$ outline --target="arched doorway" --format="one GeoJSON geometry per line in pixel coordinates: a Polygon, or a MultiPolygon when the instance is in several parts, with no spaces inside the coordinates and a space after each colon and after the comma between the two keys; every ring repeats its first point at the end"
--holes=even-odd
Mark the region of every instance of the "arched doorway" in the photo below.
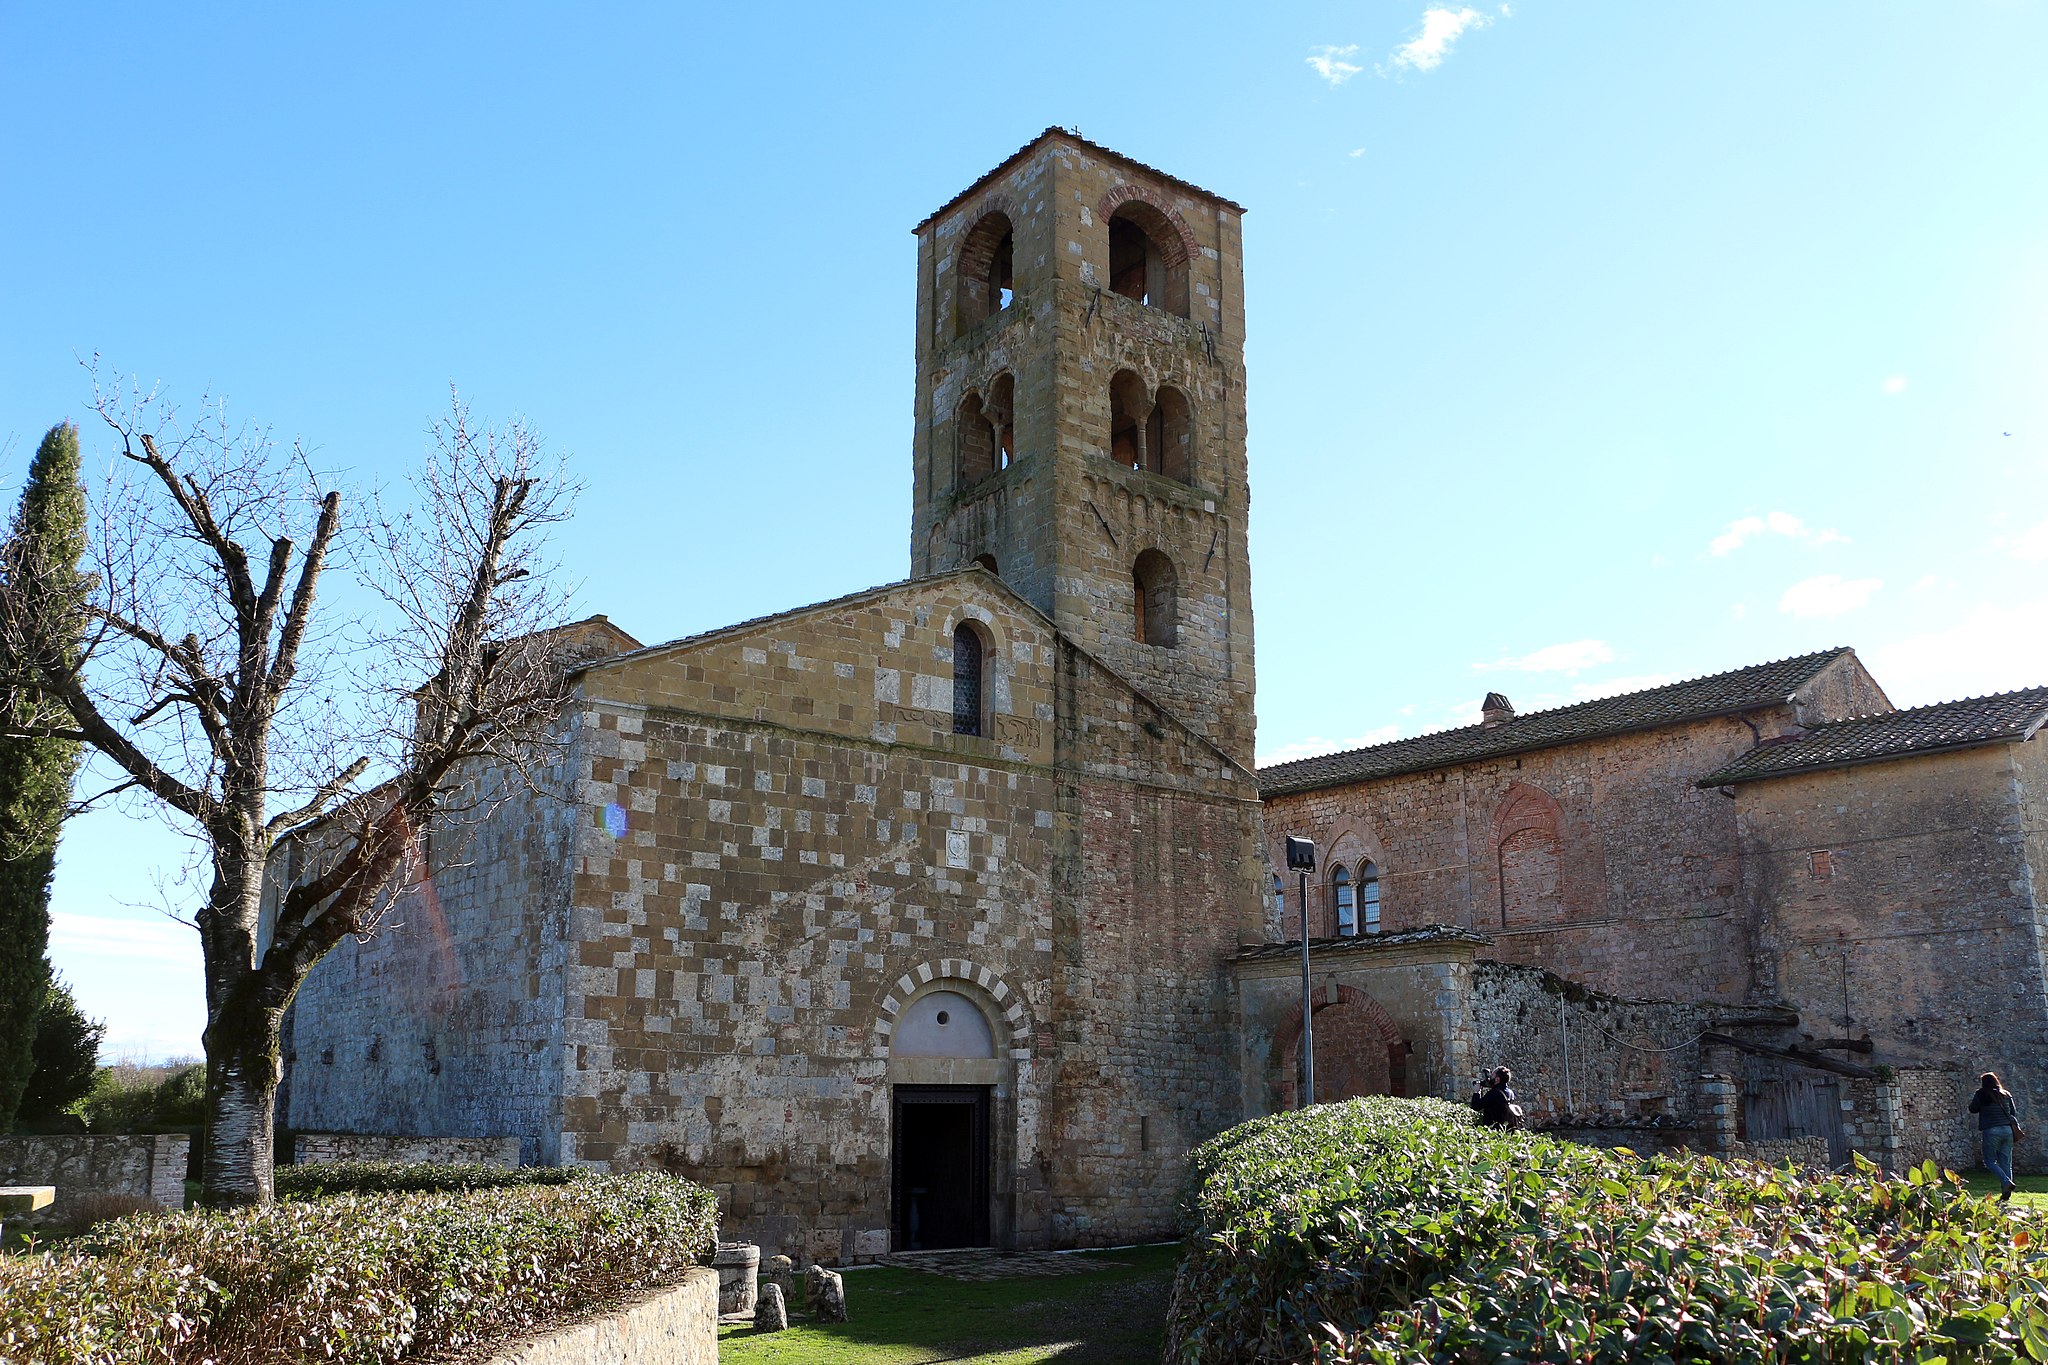
{"type": "MultiPolygon", "coordinates": [[[[990,1130],[992,1087],[985,1084],[894,1084],[891,1091],[892,1220],[895,1246],[902,1250],[929,1250],[990,1245],[990,1130]]],[[[891,1040],[891,1058],[992,1062],[997,1057],[994,1027],[975,1001],[958,991],[938,989],[914,998],[897,1016],[891,1040]]]]}
{"type": "MultiPolygon", "coordinates": [[[[1315,1101],[1329,1102],[1372,1095],[1406,1095],[1408,1046],[1387,1011],[1369,995],[1350,986],[1338,986],[1332,1002],[1327,986],[1317,985],[1314,1015],[1315,1101]]],[[[1298,1005],[1280,1059],[1279,1087],[1283,1108],[1296,1108],[1299,1084],[1301,1027],[1298,1005]]]]}

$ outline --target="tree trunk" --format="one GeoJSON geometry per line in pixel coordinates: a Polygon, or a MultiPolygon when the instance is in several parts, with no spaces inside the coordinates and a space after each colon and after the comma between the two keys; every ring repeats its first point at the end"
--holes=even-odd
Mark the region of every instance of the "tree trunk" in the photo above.
{"type": "Polygon", "coordinates": [[[276,1085],[284,1072],[279,1055],[279,1030],[284,1012],[257,1006],[220,1012],[207,1027],[207,1156],[201,1201],[216,1208],[241,1203],[270,1203],[276,1127],[276,1085]]]}

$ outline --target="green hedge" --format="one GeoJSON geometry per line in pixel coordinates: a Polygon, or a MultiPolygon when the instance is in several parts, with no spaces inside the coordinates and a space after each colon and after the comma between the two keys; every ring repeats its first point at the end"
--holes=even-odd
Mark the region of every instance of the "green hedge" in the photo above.
{"type": "Polygon", "coordinates": [[[0,1361],[70,1365],[326,1362],[365,1365],[464,1352],[581,1308],[674,1279],[689,1266],[709,1260],[715,1246],[717,1208],[711,1192],[672,1176],[644,1174],[576,1179],[565,1184],[428,1193],[353,1194],[232,1211],[147,1215],[106,1224],[59,1252],[0,1258],[0,1361]]]}
{"type": "Polygon", "coordinates": [[[318,1199],[345,1193],[447,1192],[569,1183],[590,1174],[581,1168],[524,1167],[510,1168],[477,1164],[444,1164],[416,1162],[340,1161],[279,1167],[275,1173],[275,1192],[280,1200],[318,1199]]]}
{"type": "Polygon", "coordinates": [[[1477,1129],[1468,1110],[1431,1100],[1368,1099],[1254,1121],[1219,1136],[1193,1154],[1187,1200],[1188,1242],[1175,1285],[1167,1359],[1195,1362],[1644,1361],[1807,1362],[2048,1359],[2048,1261],[2034,1246],[2048,1220],[1967,1193],[1958,1178],[1928,1165],[1895,1180],[1863,1162],[1854,1175],[1808,1175],[1703,1157],[1640,1158],[1528,1134],[1477,1129]]]}

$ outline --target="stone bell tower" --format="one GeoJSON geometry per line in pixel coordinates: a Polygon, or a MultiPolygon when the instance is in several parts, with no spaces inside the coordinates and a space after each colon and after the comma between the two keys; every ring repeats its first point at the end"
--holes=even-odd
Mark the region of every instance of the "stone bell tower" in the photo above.
{"type": "Polygon", "coordinates": [[[1240,205],[1058,129],[1049,129],[919,224],[912,570],[918,576],[981,562],[1049,615],[1060,630],[1249,767],[1254,743],[1254,654],[1246,523],[1248,501],[1240,205]]]}

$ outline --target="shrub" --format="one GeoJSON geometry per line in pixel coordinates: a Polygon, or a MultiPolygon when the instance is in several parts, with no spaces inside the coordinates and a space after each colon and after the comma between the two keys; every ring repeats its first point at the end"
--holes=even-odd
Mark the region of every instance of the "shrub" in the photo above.
{"type": "Polygon", "coordinates": [[[1436,1101],[1372,1099],[1253,1121],[1216,1138],[1193,1154],[1186,1211],[1189,1228],[1170,1321],[1168,1358],[1192,1363],[1313,1360],[1349,1364],[1422,1361],[1803,1361],[2048,1359],[2048,1265],[2030,1245],[2040,1225],[2008,1206],[1970,1197],[1957,1177],[1928,1165],[1892,1180],[1865,1161],[1854,1174],[1813,1176],[1693,1155],[1644,1159],[1527,1134],[1477,1129],[1468,1111],[1436,1101]]]}
{"type": "Polygon", "coordinates": [[[69,988],[61,981],[51,981],[31,1047],[34,1067],[20,1098],[17,1116],[26,1126],[49,1123],[90,1092],[94,1084],[97,1055],[105,1030],[104,1023],[87,1018],[69,988]]]}
{"type": "Polygon", "coordinates": [[[360,1365],[463,1352],[570,1312],[670,1280],[713,1253],[717,1208],[711,1192],[671,1176],[644,1174],[576,1179],[560,1185],[400,1194],[347,1194],[265,1207],[137,1217],[106,1224],[59,1252],[0,1259],[0,1359],[25,1365],[88,1365],[131,1360],[176,1365],[231,1361],[257,1365],[314,1360],[360,1365]]]}
{"type": "Polygon", "coordinates": [[[343,1161],[277,1167],[274,1186],[279,1199],[308,1200],[348,1193],[452,1192],[538,1185],[561,1185],[592,1176],[586,1169],[538,1167],[508,1168],[476,1164],[449,1164],[367,1161],[343,1161]]]}

